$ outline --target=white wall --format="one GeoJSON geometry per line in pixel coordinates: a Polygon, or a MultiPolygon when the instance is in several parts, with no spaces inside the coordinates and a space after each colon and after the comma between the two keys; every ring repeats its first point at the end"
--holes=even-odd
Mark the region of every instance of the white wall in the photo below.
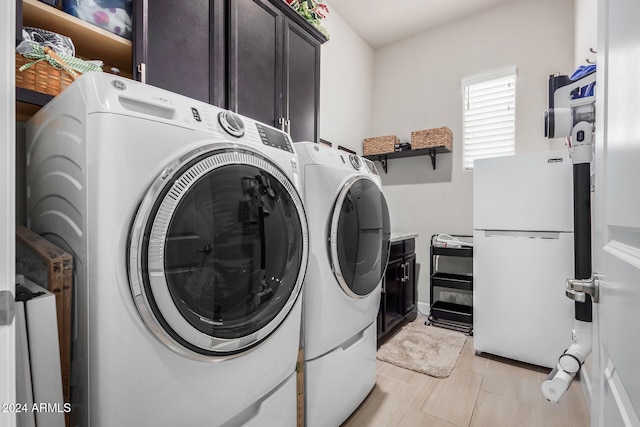
{"type": "Polygon", "coordinates": [[[462,78],[516,65],[517,71],[516,153],[563,148],[563,142],[545,140],[543,132],[543,113],[547,107],[547,76],[555,72],[572,74],[574,65],[574,0],[516,0],[474,16],[419,35],[375,51],[372,135],[396,134],[402,141],[409,141],[411,131],[448,125],[453,133],[453,153],[437,156],[437,168],[433,171],[428,156],[390,160],[388,174],[383,174],[384,192],[390,207],[392,230],[420,233],[416,246],[417,260],[421,267],[418,289],[419,302],[429,303],[429,237],[436,233],[472,234],[473,174],[462,170],[461,145],[462,105],[460,83],[462,78]]]}
{"type": "Polygon", "coordinates": [[[320,132],[320,138],[332,142],[334,147],[340,145],[362,153],[362,139],[370,135],[372,123],[373,93],[373,69],[374,51],[346,24],[329,3],[330,14],[324,24],[330,35],[329,41],[322,45],[321,56],[320,132]]]}
{"type": "Polygon", "coordinates": [[[596,50],[597,42],[597,0],[575,0],[575,57],[574,61],[576,67],[583,65],[587,65],[587,61],[595,62],[597,55],[589,49],[596,50]]]}

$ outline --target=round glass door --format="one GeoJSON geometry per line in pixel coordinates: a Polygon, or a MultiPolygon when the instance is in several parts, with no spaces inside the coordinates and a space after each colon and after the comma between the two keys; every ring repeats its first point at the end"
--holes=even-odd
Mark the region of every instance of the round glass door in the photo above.
{"type": "Polygon", "coordinates": [[[385,198],[379,186],[369,178],[364,176],[355,176],[345,184],[337,199],[332,219],[329,237],[332,267],[339,284],[348,295],[355,298],[362,298],[374,291],[382,279],[388,263],[390,243],[390,224],[389,213],[385,198]]]}
{"type": "Polygon", "coordinates": [[[291,310],[299,294],[307,263],[308,239],[306,219],[300,197],[291,183],[279,168],[259,154],[237,150],[204,152],[199,150],[186,156],[156,180],[143,201],[133,225],[129,263],[131,286],[136,304],[146,323],[157,336],[175,350],[187,355],[205,357],[236,354],[256,345],[274,331],[291,310]]]}

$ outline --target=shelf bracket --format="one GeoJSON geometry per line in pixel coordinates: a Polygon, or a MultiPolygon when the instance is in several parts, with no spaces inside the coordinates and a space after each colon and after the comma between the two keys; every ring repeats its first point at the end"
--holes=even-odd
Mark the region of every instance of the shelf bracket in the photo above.
{"type": "Polygon", "coordinates": [[[436,168],[436,151],[433,147],[432,149],[429,149],[428,154],[431,159],[431,161],[433,169],[434,171],[436,168]]]}
{"type": "Polygon", "coordinates": [[[388,162],[387,155],[381,156],[383,155],[378,155],[378,161],[380,162],[385,173],[385,174],[388,173],[388,162]]]}

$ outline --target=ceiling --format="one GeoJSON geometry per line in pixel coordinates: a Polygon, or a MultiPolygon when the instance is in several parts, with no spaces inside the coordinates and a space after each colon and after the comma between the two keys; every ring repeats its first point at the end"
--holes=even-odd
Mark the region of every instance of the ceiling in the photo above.
{"type": "Polygon", "coordinates": [[[350,27],[368,44],[375,49],[460,19],[512,0],[329,0],[330,10],[335,10],[350,27]]]}

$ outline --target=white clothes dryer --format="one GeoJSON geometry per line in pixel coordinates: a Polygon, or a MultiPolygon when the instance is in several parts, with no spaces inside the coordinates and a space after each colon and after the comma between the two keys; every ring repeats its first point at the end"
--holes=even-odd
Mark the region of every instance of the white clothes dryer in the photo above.
{"type": "Polygon", "coordinates": [[[303,323],[305,374],[306,426],[340,425],[362,402],[375,384],[376,374],[376,321],[380,303],[381,283],[388,262],[390,243],[390,222],[388,209],[381,187],[381,180],[373,163],[358,156],[313,143],[295,143],[303,167],[304,199],[308,215],[310,238],[310,256],[303,294],[303,323]]]}
{"type": "Polygon", "coordinates": [[[88,72],[33,116],[27,126],[27,214],[29,227],[73,254],[75,271],[71,389],[73,426],[142,426],[265,425],[294,426],[296,422],[296,389],[295,372],[301,321],[301,289],[308,258],[307,220],[299,191],[299,165],[289,137],[279,130],[207,104],[120,77],[88,72]]]}

